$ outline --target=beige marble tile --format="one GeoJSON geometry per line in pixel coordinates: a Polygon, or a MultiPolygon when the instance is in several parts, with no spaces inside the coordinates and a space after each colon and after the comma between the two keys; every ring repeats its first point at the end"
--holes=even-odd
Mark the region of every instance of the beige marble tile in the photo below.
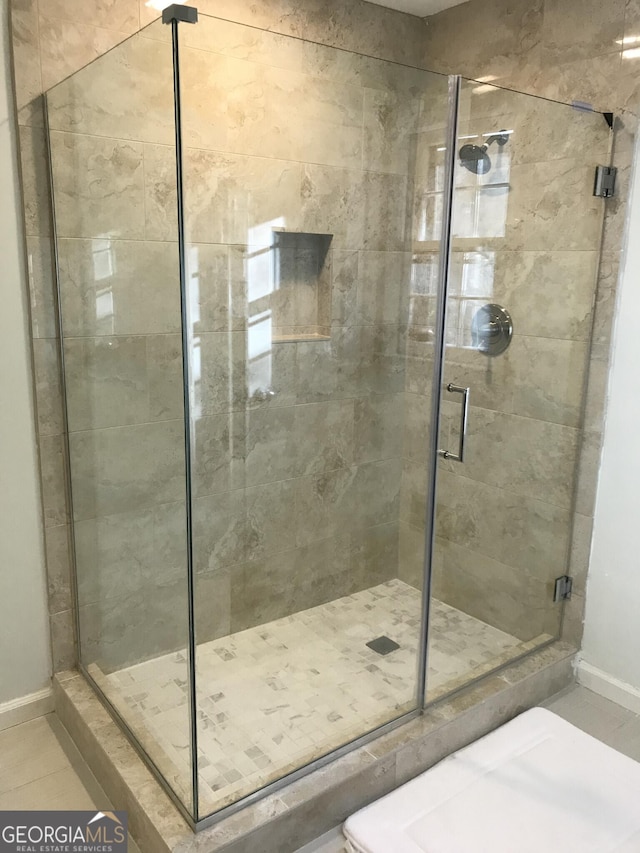
{"type": "Polygon", "coordinates": [[[405,359],[407,336],[406,327],[400,325],[386,324],[388,325],[366,326],[360,327],[358,344],[359,348],[354,380],[358,395],[370,393],[382,394],[403,392],[405,383],[405,359]]]}
{"type": "Polygon", "coordinates": [[[402,452],[402,444],[404,420],[405,394],[380,394],[355,400],[354,436],[355,462],[359,464],[389,458],[399,458],[402,452]]]}
{"type": "Polygon", "coordinates": [[[364,144],[363,161],[364,167],[373,171],[409,174],[413,166],[415,137],[420,107],[420,102],[414,89],[403,87],[395,91],[368,88],[364,90],[364,144]]]}
{"type": "Polygon", "coordinates": [[[425,535],[424,530],[412,526],[401,520],[399,526],[398,559],[398,575],[401,580],[421,591],[424,585],[425,563],[425,535]]]}
{"type": "Polygon", "coordinates": [[[180,418],[183,412],[181,340],[177,335],[149,335],[136,337],[108,337],[67,339],[64,346],[69,428],[71,432],[180,418]]]}
{"type": "Polygon", "coordinates": [[[360,253],[358,281],[357,307],[355,315],[356,322],[363,325],[382,324],[398,324],[405,323],[407,319],[411,257],[408,253],[384,251],[377,252],[365,251],[360,253]]]}
{"type": "MultiPolygon", "coordinates": [[[[388,523],[366,528],[352,537],[350,552],[349,591],[361,589],[389,581],[398,576],[399,570],[399,524],[395,520],[388,523]]],[[[335,595],[329,595],[330,586],[327,587],[328,600],[332,600],[335,595]]],[[[336,584],[335,589],[339,588],[336,584]]]]}
{"type": "MultiPolygon", "coordinates": [[[[323,536],[312,536],[301,542],[297,542],[297,526],[300,510],[298,502],[299,484],[304,480],[287,480],[246,488],[247,524],[246,537],[247,557],[251,559],[291,549],[296,544],[306,544],[316,538],[327,538],[323,536]]],[[[308,517],[301,522],[309,528],[312,522],[308,517]]]]}
{"type": "Polygon", "coordinates": [[[152,519],[148,510],[133,513],[113,515],[76,522],[74,532],[79,607],[87,612],[90,605],[99,605],[99,601],[126,595],[134,595],[141,590],[141,564],[148,552],[152,530],[152,519]]]}
{"type": "MultiPolygon", "coordinates": [[[[136,590],[125,595],[108,595],[100,598],[96,603],[79,606],[79,617],[82,659],[85,666],[96,663],[103,672],[111,672],[123,666],[133,665],[157,653],[173,651],[169,643],[173,634],[174,624],[167,621],[165,633],[159,632],[150,620],[155,596],[159,595],[161,586],[153,589],[153,596],[147,591],[136,590]]],[[[176,595],[175,602],[176,610],[181,604],[176,595]]],[[[187,608],[184,600],[182,613],[187,608]]]]}
{"type": "MultiPolygon", "coordinates": [[[[219,569],[215,571],[197,574],[195,581],[195,621],[196,643],[200,644],[226,636],[231,632],[231,582],[230,571],[226,569],[219,569]]],[[[198,657],[196,652],[196,667],[198,664],[198,657]]]]}
{"type": "Polygon", "coordinates": [[[426,465],[427,451],[431,426],[431,400],[429,396],[410,393],[404,393],[404,430],[402,440],[402,458],[412,460],[419,465],[426,465]]]}
{"type": "Polygon", "coordinates": [[[187,145],[244,154],[330,164],[338,166],[360,166],[362,154],[362,90],[357,80],[338,83],[303,75],[290,68],[280,68],[198,50],[187,52],[184,59],[185,79],[185,129],[187,145]],[[298,117],[297,121],[291,120],[292,108],[298,117]]]}
{"type": "MultiPolygon", "coordinates": [[[[300,230],[300,165],[295,163],[237,155],[229,155],[197,149],[186,149],[185,154],[184,181],[188,232],[193,242],[206,242],[259,245],[265,247],[271,246],[271,227],[284,227],[290,230],[300,230]]],[[[153,240],[174,239],[176,234],[175,163],[173,150],[168,147],[145,145],[146,237],[153,240]]]]}
{"type": "Polygon", "coordinates": [[[200,244],[190,244],[188,252],[188,265],[189,287],[195,332],[210,331],[241,330],[247,328],[248,316],[248,274],[252,251],[250,247],[200,244]]]}
{"type": "Polygon", "coordinates": [[[364,238],[362,206],[364,194],[364,179],[361,173],[354,170],[347,170],[304,164],[301,187],[302,205],[302,230],[318,233],[333,233],[332,245],[334,249],[357,249],[362,247],[364,238]]]}
{"type": "Polygon", "coordinates": [[[349,466],[354,462],[356,454],[355,450],[357,429],[354,408],[360,401],[346,400],[329,401],[295,406],[294,438],[295,474],[299,476],[318,474],[349,466]]]}
{"type": "Polygon", "coordinates": [[[186,509],[183,501],[80,521],[74,525],[76,559],[78,570],[78,592],[81,607],[103,600],[144,591],[150,594],[157,584],[169,584],[185,578],[186,564],[186,509]]]}
{"type": "Polygon", "coordinates": [[[59,344],[57,340],[47,339],[34,339],[33,344],[33,361],[36,395],[36,406],[38,431],[40,435],[57,435],[63,432],[63,405],[60,374],[59,344]]]}
{"type": "MultiPolygon", "coordinates": [[[[467,476],[494,486],[507,489],[517,494],[551,503],[568,509],[573,493],[573,475],[578,443],[578,431],[570,427],[472,407],[470,411],[467,444],[468,449],[467,476]]],[[[444,466],[456,465],[444,462],[444,466]]]]}
{"type": "Polygon", "coordinates": [[[182,339],[176,335],[148,335],[146,339],[146,358],[148,381],[148,421],[157,421],[183,417],[185,408],[184,397],[183,362],[182,339]]]}
{"type": "Polygon", "coordinates": [[[45,527],[59,526],[66,523],[69,519],[69,513],[66,502],[66,455],[64,439],[63,435],[42,435],[39,439],[41,480],[45,527]]]}
{"type": "MultiPolygon", "coordinates": [[[[171,45],[148,38],[135,37],[125,41],[106,53],[103,45],[89,38],[87,49],[94,48],[98,59],[54,88],[47,96],[48,120],[52,130],[115,138],[173,145],[175,141],[175,130],[172,80],[173,76],[171,45]]],[[[55,27],[59,27],[64,34],[63,42],[73,34],[76,24],[62,23],[60,18],[56,18],[55,27]]],[[[77,59],[72,53],[65,59],[75,67],[77,59]]],[[[85,40],[88,34],[81,29],[77,36],[85,40]]],[[[110,33],[110,38],[117,38],[117,33],[110,33]]],[[[49,37],[55,37],[56,30],[49,37]]]]}
{"type": "Polygon", "coordinates": [[[184,455],[183,420],[159,422],[72,433],[70,437],[71,468],[74,498],[74,515],[79,520],[182,499],[184,492],[184,455]]]}
{"type": "Polygon", "coordinates": [[[534,84],[525,90],[567,103],[577,100],[591,104],[596,110],[617,112],[622,105],[617,102],[623,99],[618,95],[621,70],[621,53],[609,52],[573,61],[554,64],[555,73],[550,75],[547,67],[537,64],[534,70],[530,72],[534,84]]]}
{"type": "MultiPolygon", "coordinates": [[[[413,16],[400,14],[376,5],[372,11],[360,4],[353,9],[333,0],[329,3],[310,0],[292,5],[288,2],[262,0],[247,7],[240,6],[232,0],[217,2],[206,0],[197,7],[203,15],[212,15],[252,27],[266,28],[277,33],[299,37],[345,49],[415,64],[420,60],[422,53],[422,33],[413,16]]],[[[191,34],[189,44],[239,56],[256,56],[266,64],[277,64],[271,57],[272,49],[286,56],[277,62],[297,65],[297,55],[293,50],[291,59],[287,54],[286,43],[265,38],[264,34],[248,34],[227,24],[219,35],[214,32],[217,21],[202,17],[201,22],[202,35],[191,34]]],[[[145,6],[144,0],[140,0],[141,19],[142,23],[154,20],[159,13],[145,6]]],[[[337,50],[330,53],[340,55],[337,50]]]]}
{"type": "Polygon", "coordinates": [[[516,334],[571,340],[588,340],[591,333],[592,311],[595,295],[598,264],[598,254],[594,245],[590,251],[556,251],[496,252],[493,270],[493,296],[508,309],[512,317],[516,334]],[[554,311],[540,311],[542,304],[553,304],[554,311]],[[562,297],[558,298],[558,288],[562,288],[562,297]]]}
{"type": "Polygon", "coordinates": [[[581,595],[585,594],[591,549],[593,522],[592,518],[575,513],[573,517],[573,522],[570,553],[569,558],[569,573],[573,579],[573,592],[581,595]]]}
{"type": "Polygon", "coordinates": [[[593,0],[588,0],[576,6],[557,0],[545,0],[543,22],[541,36],[546,61],[550,63],[560,58],[567,60],[586,58],[608,52],[615,53],[620,50],[619,40],[623,37],[625,18],[625,0],[613,0],[605,8],[593,0]]]}
{"type": "Polygon", "coordinates": [[[50,614],[72,609],[71,583],[72,563],[71,542],[70,538],[71,532],[67,524],[54,527],[48,527],[45,531],[45,540],[48,592],[48,605],[50,614]]]}
{"type": "Polygon", "coordinates": [[[601,361],[608,361],[609,351],[612,335],[618,289],[618,283],[620,267],[620,255],[606,252],[601,255],[599,278],[594,311],[594,318],[592,334],[593,357],[601,361]]]}
{"type": "Polygon", "coordinates": [[[246,446],[247,418],[243,412],[221,414],[198,418],[195,422],[195,437],[193,479],[193,484],[196,497],[241,488],[246,484],[246,446]]]}
{"type": "Polygon", "coordinates": [[[298,467],[296,451],[296,412],[292,406],[284,408],[267,408],[254,411],[249,410],[246,415],[246,481],[249,486],[289,479],[296,475],[298,467]]]}
{"type": "Polygon", "coordinates": [[[75,614],[71,609],[50,614],[51,640],[52,661],[53,671],[56,672],[75,668],[78,660],[75,637],[75,614]]]}
{"type": "Polygon", "coordinates": [[[178,255],[177,244],[113,239],[106,236],[92,239],[58,239],[58,252],[63,330],[66,337],[91,337],[105,335],[157,334],[181,331],[178,255]]]}
{"type": "Polygon", "coordinates": [[[28,106],[43,91],[41,71],[40,52],[40,43],[38,25],[38,7],[37,0],[21,0],[11,4],[10,19],[15,75],[16,105],[19,111],[28,106]]]}
{"type": "Polygon", "coordinates": [[[363,360],[365,351],[369,360],[365,366],[370,372],[374,370],[372,349],[370,342],[363,338],[358,327],[350,326],[332,328],[330,340],[299,343],[296,348],[295,392],[297,402],[304,403],[356,396],[365,393],[367,376],[364,369],[363,360]]]}
{"type": "Polygon", "coordinates": [[[488,4],[474,4],[467,7],[455,7],[427,20],[427,41],[425,55],[426,62],[443,73],[461,73],[476,79],[484,74],[487,67],[494,69],[497,63],[511,70],[517,62],[517,57],[530,51],[540,43],[544,4],[542,0],[537,0],[524,6],[509,9],[509,14],[504,14],[503,3],[499,0],[493,0],[488,4]],[[486,32],[490,37],[479,39],[477,34],[486,32]],[[451,44],[456,45],[455,55],[451,50],[451,44]]]}
{"type": "Polygon", "coordinates": [[[27,260],[27,269],[31,307],[31,331],[33,338],[55,338],[57,334],[57,320],[52,260],[51,243],[50,238],[30,237],[26,240],[27,260]]]}
{"type": "Polygon", "coordinates": [[[352,323],[355,314],[359,268],[359,253],[354,250],[350,251],[332,250],[331,315],[331,324],[343,326],[352,323]]]}
{"type": "Polygon", "coordinates": [[[601,115],[576,110],[564,103],[552,103],[547,98],[525,97],[521,93],[482,84],[464,82],[461,94],[459,137],[462,141],[465,135],[478,134],[486,141],[491,133],[496,133],[503,129],[509,131],[509,140],[501,152],[495,144],[490,145],[489,154],[494,166],[507,156],[512,164],[518,165],[577,157],[576,153],[584,150],[597,157],[606,157],[611,143],[611,135],[608,126],[601,115]],[[531,133],[531,127],[536,127],[536,133],[531,133]]]}
{"type": "Polygon", "coordinates": [[[542,250],[593,250],[598,244],[601,232],[603,211],[601,200],[593,197],[593,168],[574,160],[560,160],[547,163],[511,167],[508,215],[506,222],[506,243],[513,249],[542,250]]]}
{"type": "Polygon", "coordinates": [[[512,410],[515,414],[579,428],[581,424],[585,377],[588,357],[588,344],[584,342],[574,342],[522,336],[515,336],[512,343],[511,361],[513,390],[512,410]]]}
{"type": "Polygon", "coordinates": [[[42,71],[42,84],[45,91],[79,70],[127,38],[130,32],[103,28],[79,22],[44,16],[41,7],[38,23],[39,28],[42,71]]]}
{"type": "Polygon", "coordinates": [[[44,127],[44,96],[38,96],[17,111],[17,118],[18,126],[27,126],[44,127]]]}
{"type": "Polygon", "coordinates": [[[51,210],[46,147],[43,128],[31,126],[20,126],[19,132],[21,169],[26,237],[48,237],[51,233],[51,210]]]}
{"type": "Polygon", "coordinates": [[[57,228],[59,237],[88,237],[96,239],[144,239],[143,146],[138,143],[53,131],[51,140],[57,228]]]}
{"type": "Polygon", "coordinates": [[[566,572],[567,553],[571,527],[570,511],[539,501],[517,496],[507,491],[476,482],[458,474],[441,471],[438,478],[438,493],[436,522],[438,535],[460,545],[471,552],[477,552],[512,567],[515,574],[525,571],[545,583],[566,572]]]}
{"type": "Polygon", "coordinates": [[[583,428],[588,431],[600,432],[603,430],[608,398],[609,362],[600,360],[592,353],[589,368],[586,392],[583,428]]]}
{"type": "Polygon", "coordinates": [[[428,474],[426,464],[419,465],[413,460],[404,459],[403,464],[401,481],[399,514],[401,521],[418,529],[422,529],[425,523],[427,503],[426,499],[428,474]]]}
{"type": "Polygon", "coordinates": [[[231,572],[232,631],[239,631],[331,601],[336,597],[336,590],[348,592],[352,583],[349,544],[343,540],[331,538],[310,545],[234,566],[231,572]]]}
{"type": "Polygon", "coordinates": [[[562,640],[577,648],[581,647],[584,625],[585,601],[584,595],[574,594],[571,599],[565,602],[562,626],[562,640]]]}
{"type": "Polygon", "coordinates": [[[140,25],[139,12],[136,5],[124,0],[68,0],[47,0],[41,7],[41,13],[47,17],[74,23],[80,20],[91,21],[93,26],[130,33],[137,32],[140,25]]]}
{"type": "MultiPolygon", "coordinates": [[[[508,350],[495,358],[489,357],[473,348],[454,346],[448,347],[445,363],[445,383],[451,383],[463,387],[470,387],[470,400],[472,405],[497,411],[510,412],[514,410],[515,377],[518,347],[515,335],[508,350]]],[[[449,405],[459,401],[459,395],[448,392],[444,395],[449,405]]],[[[469,319],[467,315],[464,319],[464,334],[469,329],[469,319]]],[[[473,314],[481,303],[476,301],[473,305],[473,314]]]]}
{"type": "Polygon", "coordinates": [[[72,433],[82,430],[144,422],[148,420],[148,385],[145,338],[106,338],[93,338],[68,339],[64,343],[69,429],[72,433]]]}
{"type": "MultiPolygon", "coordinates": [[[[212,17],[211,10],[202,10],[198,26],[182,29],[182,42],[187,47],[257,64],[297,72],[301,72],[304,43],[276,31],[272,31],[238,21],[243,14],[250,16],[256,12],[257,6],[250,10],[235,6],[235,14],[212,17]]],[[[148,7],[143,14],[150,16],[158,13],[148,7]]],[[[230,3],[227,11],[233,10],[230,3]]],[[[275,7],[271,12],[276,13],[275,7]]]]}
{"type": "Polygon", "coordinates": [[[358,509],[355,505],[355,485],[358,469],[352,468],[343,468],[315,476],[299,478],[295,483],[295,540],[297,545],[301,546],[336,535],[339,530],[349,530],[356,521],[358,509]]]}
{"type": "Polygon", "coordinates": [[[201,333],[194,341],[194,348],[198,351],[192,355],[192,359],[198,360],[201,366],[199,377],[195,377],[192,398],[192,406],[196,414],[205,416],[232,411],[243,411],[248,400],[250,383],[252,379],[251,364],[247,355],[247,348],[251,340],[244,331],[227,332],[201,333]]]}
{"type": "MultiPolygon", "coordinates": [[[[355,475],[351,491],[352,513],[353,522],[356,527],[371,527],[395,521],[398,517],[400,502],[400,491],[402,468],[402,459],[392,458],[384,460],[361,464],[355,471],[355,475]]],[[[340,519],[340,526],[348,524],[348,520],[340,519]]]]}
{"type": "Polygon", "coordinates": [[[594,513],[602,444],[602,434],[598,431],[584,431],[582,437],[582,441],[578,463],[577,481],[575,486],[576,500],[575,511],[583,515],[592,517],[594,513]]]}
{"type": "Polygon", "coordinates": [[[553,585],[534,580],[524,572],[517,572],[511,567],[468,550],[455,543],[438,539],[438,547],[442,549],[444,560],[443,571],[434,577],[434,594],[443,601],[524,641],[537,637],[548,624],[547,615],[553,608],[557,608],[557,624],[561,608],[552,601],[553,585]]]}

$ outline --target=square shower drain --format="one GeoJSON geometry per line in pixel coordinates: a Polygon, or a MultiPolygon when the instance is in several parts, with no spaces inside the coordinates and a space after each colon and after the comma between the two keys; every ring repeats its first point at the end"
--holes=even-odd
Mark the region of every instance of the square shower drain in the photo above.
{"type": "Polygon", "coordinates": [[[388,637],[383,635],[365,644],[375,652],[381,655],[386,655],[400,647],[399,645],[388,637]]]}

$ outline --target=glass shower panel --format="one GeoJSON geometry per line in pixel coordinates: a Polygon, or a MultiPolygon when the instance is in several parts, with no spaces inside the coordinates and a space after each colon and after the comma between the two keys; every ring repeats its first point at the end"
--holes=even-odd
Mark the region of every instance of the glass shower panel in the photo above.
{"type": "Polygon", "coordinates": [[[184,427],[181,360],[181,322],[177,230],[165,224],[175,220],[175,195],[163,193],[165,184],[176,185],[172,53],[167,30],[158,21],[50,90],[47,100],[55,213],[68,430],[69,471],[73,504],[73,532],[76,562],[80,659],[84,671],[111,704],[181,801],[193,811],[189,708],[184,427]],[[170,691],[174,699],[171,708],[163,707],[160,698],[170,691]]]}
{"type": "MultiPolygon", "coordinates": [[[[442,149],[448,112],[448,81],[445,77],[201,15],[197,25],[180,27],[186,223],[191,349],[191,425],[193,437],[194,544],[200,817],[227,806],[417,707],[424,551],[403,517],[401,495],[404,459],[410,453],[426,454],[426,437],[410,433],[417,411],[428,420],[429,366],[417,363],[409,342],[431,293],[441,225],[432,207],[435,188],[427,182],[441,180],[442,149]],[[420,227],[430,241],[428,253],[412,255],[412,231],[420,227]]],[[[412,511],[424,518],[425,504],[412,511]]]]}
{"type": "Polygon", "coordinates": [[[449,453],[438,465],[427,698],[433,700],[559,635],[562,603],[554,603],[554,580],[567,572],[585,386],[604,208],[602,200],[593,196],[595,165],[609,162],[611,133],[603,115],[471,81],[461,82],[453,197],[452,252],[449,274],[440,449],[449,453]],[[466,405],[468,418],[465,443],[461,425],[466,405]]]}

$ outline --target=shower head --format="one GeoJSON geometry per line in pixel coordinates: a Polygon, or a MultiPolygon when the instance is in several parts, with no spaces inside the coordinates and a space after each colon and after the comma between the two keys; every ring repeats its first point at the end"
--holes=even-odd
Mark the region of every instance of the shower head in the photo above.
{"type": "Polygon", "coordinates": [[[459,151],[459,156],[461,165],[471,172],[478,174],[486,174],[491,169],[491,161],[487,151],[487,145],[479,146],[471,144],[464,144],[459,151]]]}
{"type": "Polygon", "coordinates": [[[470,144],[466,144],[462,146],[459,152],[459,156],[461,165],[473,173],[483,175],[488,173],[491,168],[491,160],[487,152],[490,145],[495,143],[501,148],[509,141],[509,134],[502,129],[499,133],[491,135],[487,140],[487,142],[481,146],[470,144]]]}

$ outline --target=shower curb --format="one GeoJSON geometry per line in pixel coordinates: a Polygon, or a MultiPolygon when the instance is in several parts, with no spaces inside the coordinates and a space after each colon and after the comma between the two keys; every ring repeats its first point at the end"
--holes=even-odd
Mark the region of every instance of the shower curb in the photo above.
{"type": "Polygon", "coordinates": [[[427,709],[424,714],[231,815],[195,835],[165,792],[108,712],[84,677],[76,671],[60,673],[52,679],[56,712],[116,809],[128,811],[130,832],[143,853],[246,853],[257,849],[264,853],[290,853],[344,821],[350,814],[419,774],[450,754],[574,682],[575,648],[559,641],[515,663],[427,709]]]}

